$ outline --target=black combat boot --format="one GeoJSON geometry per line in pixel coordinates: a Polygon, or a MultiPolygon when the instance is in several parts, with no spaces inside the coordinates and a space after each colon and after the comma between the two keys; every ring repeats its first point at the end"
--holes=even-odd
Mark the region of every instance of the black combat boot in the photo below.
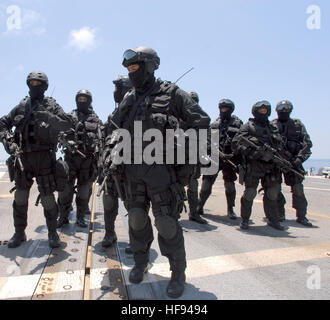
{"type": "Polygon", "coordinates": [[[102,247],[107,248],[111,247],[117,240],[117,237],[115,232],[106,232],[105,236],[102,242],[102,247]]]}
{"type": "Polygon", "coordinates": [[[247,220],[243,219],[240,225],[240,228],[244,230],[250,229],[249,228],[249,220],[247,220]]]}
{"type": "Polygon", "coordinates": [[[199,214],[196,212],[190,212],[189,216],[189,220],[192,221],[194,221],[200,224],[207,224],[207,221],[205,219],[201,218],[199,214]]]}
{"type": "Polygon", "coordinates": [[[20,246],[21,244],[27,240],[26,235],[24,231],[16,231],[12,238],[9,240],[8,244],[8,248],[16,248],[20,246]]]}
{"type": "Polygon", "coordinates": [[[50,231],[48,234],[49,244],[50,248],[57,248],[61,246],[61,243],[58,235],[56,231],[50,231]]]}
{"type": "Polygon", "coordinates": [[[77,216],[76,223],[79,227],[83,228],[87,228],[88,226],[88,225],[84,219],[84,212],[82,212],[78,210],[77,211],[77,216]]]}
{"type": "Polygon", "coordinates": [[[196,210],[197,214],[201,216],[202,215],[204,215],[204,211],[203,204],[202,205],[201,200],[198,200],[198,204],[196,210]]]}
{"type": "Polygon", "coordinates": [[[279,217],[279,222],[283,222],[287,219],[286,218],[285,214],[281,214],[279,217]]]}
{"type": "Polygon", "coordinates": [[[283,224],[282,225],[280,221],[276,220],[269,220],[269,222],[267,224],[271,227],[278,230],[283,231],[285,230],[285,226],[283,224]]]}
{"type": "Polygon", "coordinates": [[[228,217],[232,220],[236,220],[237,218],[237,216],[233,210],[233,207],[228,207],[227,213],[228,217]]]}
{"type": "Polygon", "coordinates": [[[296,222],[301,224],[307,227],[313,227],[313,224],[305,217],[298,217],[296,221],[296,222]]]}
{"type": "Polygon", "coordinates": [[[185,285],[186,278],[185,273],[184,271],[172,271],[171,279],[167,288],[167,295],[171,298],[178,298],[183,294],[185,285]]]}
{"type": "Polygon", "coordinates": [[[69,224],[69,220],[67,216],[63,216],[61,215],[57,223],[57,227],[58,229],[64,226],[65,225],[69,224]]]}
{"type": "Polygon", "coordinates": [[[131,283],[138,284],[142,282],[143,281],[144,273],[145,275],[148,271],[148,266],[145,266],[135,265],[131,271],[129,275],[129,280],[131,283]]]}

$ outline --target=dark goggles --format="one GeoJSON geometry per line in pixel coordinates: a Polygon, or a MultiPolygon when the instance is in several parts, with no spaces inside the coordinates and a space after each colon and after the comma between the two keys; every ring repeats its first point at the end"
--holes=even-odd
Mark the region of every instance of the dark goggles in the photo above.
{"type": "Polygon", "coordinates": [[[125,51],[123,57],[125,58],[123,59],[128,61],[134,58],[138,55],[137,52],[136,52],[133,50],[130,49],[125,51]]]}
{"type": "Polygon", "coordinates": [[[276,109],[276,110],[280,112],[286,110],[286,111],[290,111],[292,108],[292,106],[288,104],[280,104],[282,105],[278,105],[276,109]]]}
{"type": "Polygon", "coordinates": [[[269,103],[265,101],[260,101],[262,102],[259,102],[255,104],[255,108],[259,109],[264,108],[270,109],[271,107],[270,103],[269,103]]]}
{"type": "Polygon", "coordinates": [[[131,64],[136,63],[140,61],[139,56],[140,56],[139,53],[134,51],[135,50],[129,49],[124,52],[123,58],[124,58],[123,64],[126,68],[127,67],[131,64]]]}

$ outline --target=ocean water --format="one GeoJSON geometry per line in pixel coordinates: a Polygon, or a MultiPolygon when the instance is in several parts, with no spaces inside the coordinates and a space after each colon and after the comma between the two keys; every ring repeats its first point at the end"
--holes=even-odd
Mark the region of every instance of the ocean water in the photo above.
{"type": "Polygon", "coordinates": [[[320,169],[326,167],[330,167],[330,159],[309,159],[304,163],[304,167],[306,171],[313,169],[313,172],[317,174],[320,169]]]}

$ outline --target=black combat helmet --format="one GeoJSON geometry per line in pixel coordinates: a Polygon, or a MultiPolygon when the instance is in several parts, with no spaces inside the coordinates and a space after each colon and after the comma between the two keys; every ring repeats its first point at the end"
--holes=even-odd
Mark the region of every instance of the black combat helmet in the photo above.
{"type": "Polygon", "coordinates": [[[83,113],[87,114],[89,109],[91,106],[92,100],[92,96],[91,92],[85,89],[83,89],[78,92],[76,96],[76,102],[78,110],[83,113]],[[78,101],[78,98],[82,96],[87,98],[87,102],[78,101]]]}
{"type": "Polygon", "coordinates": [[[76,102],[77,102],[79,97],[82,96],[86,97],[88,100],[89,104],[93,103],[92,102],[92,96],[91,92],[85,89],[78,91],[77,95],[76,96],[76,102]]]}
{"type": "Polygon", "coordinates": [[[150,74],[152,73],[159,68],[160,63],[160,59],[156,51],[149,47],[142,46],[133,50],[131,49],[125,51],[124,55],[123,66],[127,68],[129,65],[137,63],[138,64],[142,62],[144,62],[146,66],[147,70],[150,74]]]}
{"type": "Polygon", "coordinates": [[[278,119],[282,122],[287,122],[290,118],[290,114],[292,113],[293,109],[293,105],[290,101],[286,100],[283,100],[277,104],[276,110],[278,114],[278,119]]]}
{"type": "Polygon", "coordinates": [[[39,100],[43,99],[45,91],[48,89],[49,84],[47,75],[45,73],[38,71],[32,71],[28,76],[26,82],[30,90],[29,93],[32,100],[39,100]],[[30,81],[34,80],[38,81],[42,84],[38,85],[31,85],[30,81]]]}
{"type": "Polygon", "coordinates": [[[284,100],[282,101],[277,104],[276,111],[279,112],[283,111],[284,110],[289,110],[287,111],[292,112],[293,110],[293,105],[290,101],[286,100],[284,100]]]}
{"type": "Polygon", "coordinates": [[[259,111],[259,109],[266,108],[268,110],[267,115],[267,119],[271,114],[271,105],[268,101],[264,100],[258,102],[253,105],[252,112],[253,116],[257,117],[255,116],[261,114],[257,111],[259,111]]]}
{"type": "Polygon", "coordinates": [[[48,89],[49,83],[47,75],[45,73],[38,71],[34,71],[30,73],[27,78],[27,84],[30,88],[30,82],[31,80],[35,80],[40,81],[43,85],[45,92],[48,89]]]}
{"type": "Polygon", "coordinates": [[[126,76],[119,76],[118,79],[114,80],[113,82],[116,86],[118,86],[116,85],[125,87],[129,88],[132,88],[132,84],[130,79],[126,76]]]}
{"type": "Polygon", "coordinates": [[[114,80],[113,83],[115,84],[114,99],[116,103],[120,103],[121,102],[128,91],[133,88],[133,85],[130,79],[126,76],[119,76],[118,79],[114,80]]]}
{"type": "Polygon", "coordinates": [[[260,101],[253,105],[252,109],[252,113],[254,117],[260,124],[264,125],[267,123],[268,119],[271,114],[271,105],[268,101],[262,100],[264,101],[260,101]],[[266,114],[262,114],[258,111],[263,108],[265,108],[267,109],[267,113],[266,114]]]}
{"type": "Polygon", "coordinates": [[[228,99],[222,99],[221,101],[220,99],[219,105],[219,109],[224,108],[222,107],[226,107],[230,108],[231,112],[232,113],[233,113],[235,109],[235,105],[234,102],[228,99]]]}
{"type": "Polygon", "coordinates": [[[229,121],[231,118],[231,116],[235,109],[235,105],[234,102],[228,99],[221,99],[219,103],[220,117],[222,120],[223,121],[229,121]],[[225,107],[229,109],[225,111],[222,109],[225,108],[225,107]]]}
{"type": "Polygon", "coordinates": [[[197,93],[193,91],[187,93],[191,96],[191,98],[197,103],[199,103],[199,97],[197,93]]]}

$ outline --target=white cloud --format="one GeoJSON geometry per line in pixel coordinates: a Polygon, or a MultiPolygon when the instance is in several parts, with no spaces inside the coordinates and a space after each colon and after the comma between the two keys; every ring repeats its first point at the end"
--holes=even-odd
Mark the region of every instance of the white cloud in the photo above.
{"type": "Polygon", "coordinates": [[[74,48],[80,51],[90,51],[94,49],[98,46],[99,42],[99,41],[96,36],[97,30],[86,26],[78,30],[72,30],[70,33],[69,42],[69,46],[74,48]]]}
{"type": "Polygon", "coordinates": [[[16,66],[13,71],[16,73],[17,72],[23,72],[24,70],[24,66],[21,64],[20,64],[16,66]]]}

